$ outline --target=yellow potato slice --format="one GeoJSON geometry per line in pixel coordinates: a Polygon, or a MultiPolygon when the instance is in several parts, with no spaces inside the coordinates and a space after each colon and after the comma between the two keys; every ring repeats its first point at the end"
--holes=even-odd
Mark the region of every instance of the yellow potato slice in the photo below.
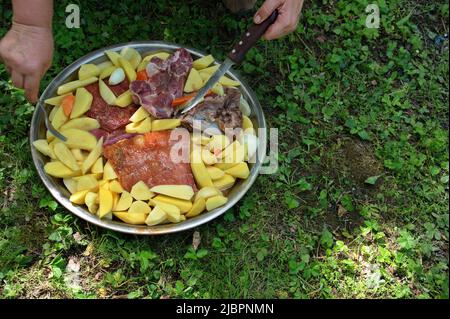
{"type": "Polygon", "coordinates": [[[202,73],[206,73],[210,75],[210,76],[212,75],[219,69],[220,65],[213,65],[215,66],[211,66],[207,68],[201,70],[202,73]]]}
{"type": "Polygon", "coordinates": [[[70,82],[64,84],[59,87],[58,86],[57,93],[58,95],[62,95],[73,91],[77,89],[77,88],[84,87],[97,81],[99,79],[96,77],[89,77],[89,78],[82,80],[77,80],[70,82]]]}
{"type": "Polygon", "coordinates": [[[129,90],[126,91],[117,97],[115,102],[117,106],[122,107],[126,107],[129,105],[133,103],[131,91],[129,90]]]}
{"type": "Polygon", "coordinates": [[[93,214],[96,214],[98,210],[98,194],[93,192],[88,192],[85,197],[85,203],[88,208],[89,212],[93,214]]]}
{"type": "Polygon", "coordinates": [[[207,170],[209,175],[213,181],[222,178],[225,174],[225,172],[220,169],[219,169],[215,167],[209,166],[211,167],[207,167],[207,170]]]}
{"type": "Polygon", "coordinates": [[[225,174],[223,177],[217,180],[213,181],[214,187],[218,188],[219,190],[223,191],[230,188],[234,185],[235,181],[235,178],[232,176],[228,174],[225,174]]]}
{"type": "Polygon", "coordinates": [[[78,149],[72,149],[70,150],[72,154],[78,163],[79,162],[83,162],[85,158],[85,157],[82,150],[78,149]]]}
{"type": "Polygon", "coordinates": [[[116,207],[118,203],[120,196],[119,194],[112,191],[111,191],[113,198],[113,209],[111,210],[115,211],[116,209],[116,207]]]}
{"type": "Polygon", "coordinates": [[[103,187],[99,187],[99,207],[98,214],[100,218],[102,218],[107,214],[111,212],[113,207],[113,196],[110,190],[107,189],[103,187]]]}
{"type": "Polygon", "coordinates": [[[213,87],[211,89],[212,92],[221,96],[223,96],[225,94],[223,86],[219,83],[215,83],[213,87]]]}
{"type": "Polygon", "coordinates": [[[63,183],[70,193],[73,194],[77,192],[77,181],[76,181],[72,178],[64,178],[63,181],[63,183]]]}
{"type": "Polygon", "coordinates": [[[121,194],[120,198],[115,208],[116,211],[125,211],[129,209],[133,201],[133,199],[129,192],[123,191],[121,194]]]}
{"type": "Polygon", "coordinates": [[[56,130],[59,130],[62,125],[67,122],[68,118],[65,114],[63,108],[61,107],[59,107],[55,113],[55,114],[52,121],[51,122],[53,126],[56,130]]]}
{"type": "Polygon", "coordinates": [[[101,72],[107,68],[113,66],[113,63],[110,61],[106,61],[104,62],[103,62],[97,65],[97,66],[100,70],[100,72],[101,72]]]}
{"type": "Polygon", "coordinates": [[[236,178],[247,179],[250,173],[248,166],[246,162],[242,162],[238,164],[226,170],[225,169],[225,173],[230,175],[236,178]]]}
{"type": "Polygon", "coordinates": [[[125,191],[119,182],[120,181],[114,180],[109,183],[109,189],[113,192],[117,193],[121,193],[125,191]]]}
{"type": "Polygon", "coordinates": [[[197,145],[207,145],[209,142],[211,138],[203,135],[194,133],[192,136],[191,140],[192,142],[193,143],[197,145]]]}
{"type": "Polygon", "coordinates": [[[189,211],[185,216],[189,218],[192,217],[194,217],[198,215],[205,210],[206,206],[206,203],[205,198],[201,197],[198,197],[194,202],[192,207],[189,211]]]}
{"type": "Polygon", "coordinates": [[[149,205],[153,206],[153,207],[157,205],[161,207],[165,212],[169,212],[173,214],[180,214],[181,212],[179,208],[177,206],[163,202],[156,202],[151,199],[149,201],[149,205]]]}
{"type": "Polygon", "coordinates": [[[147,65],[148,65],[149,61],[145,61],[143,59],[137,67],[136,71],[138,72],[143,70],[146,69],[147,65]]]}
{"type": "Polygon", "coordinates": [[[118,53],[114,51],[108,50],[106,50],[105,53],[111,61],[115,66],[120,66],[119,60],[121,57],[122,56],[118,53]]]}
{"type": "Polygon", "coordinates": [[[242,117],[243,119],[242,124],[242,128],[244,131],[248,129],[249,128],[253,128],[253,124],[250,118],[244,115],[242,117]]]}
{"type": "Polygon", "coordinates": [[[105,164],[103,171],[103,179],[108,180],[112,180],[117,178],[117,175],[114,170],[112,166],[109,161],[105,164]]]}
{"type": "Polygon", "coordinates": [[[137,123],[145,119],[150,117],[150,114],[146,111],[144,107],[141,106],[130,118],[129,120],[134,123],[137,123]]]}
{"type": "Polygon", "coordinates": [[[89,154],[82,164],[82,173],[84,174],[88,171],[101,155],[102,154],[103,138],[102,136],[97,143],[95,147],[89,154]]]}
{"type": "Polygon", "coordinates": [[[137,225],[145,224],[146,220],[149,215],[144,213],[137,213],[131,214],[128,212],[122,212],[116,211],[112,213],[115,216],[119,219],[128,224],[137,225]]]}
{"type": "Polygon", "coordinates": [[[235,166],[241,162],[233,162],[229,163],[218,163],[213,166],[219,169],[224,170],[224,171],[235,166]]]}
{"type": "Polygon", "coordinates": [[[55,154],[56,158],[73,171],[78,171],[79,167],[75,158],[72,153],[67,146],[63,143],[56,143],[53,150],[55,154]]]}
{"type": "Polygon", "coordinates": [[[149,226],[153,226],[161,223],[165,221],[167,217],[167,215],[165,211],[157,205],[153,208],[145,221],[145,223],[149,226]]]}
{"type": "Polygon", "coordinates": [[[231,144],[224,149],[219,155],[217,156],[222,158],[221,162],[226,163],[238,163],[243,161],[245,156],[245,149],[243,145],[236,140],[231,144]]]}
{"type": "Polygon", "coordinates": [[[117,68],[117,66],[113,65],[104,69],[99,76],[99,79],[104,79],[111,76],[111,75],[117,68]]]}
{"type": "Polygon", "coordinates": [[[192,206],[192,202],[187,200],[184,200],[166,196],[164,195],[158,195],[153,198],[152,197],[152,202],[154,202],[156,206],[160,203],[165,203],[173,205],[178,207],[179,208],[181,213],[185,213],[189,211],[190,210],[192,206]]]}
{"type": "Polygon", "coordinates": [[[194,68],[192,68],[189,74],[184,87],[184,92],[189,93],[199,90],[203,85],[203,81],[198,71],[194,68]]]}
{"type": "Polygon", "coordinates": [[[133,122],[126,125],[125,130],[128,133],[146,133],[151,131],[152,127],[152,122],[150,118],[148,117],[146,118],[140,122],[136,123],[133,123],[133,122]]]}
{"type": "Polygon", "coordinates": [[[99,91],[101,96],[106,103],[110,105],[115,105],[116,99],[116,97],[112,90],[105,84],[103,80],[100,79],[99,82],[99,91]]]}
{"type": "Polygon", "coordinates": [[[120,55],[127,60],[128,60],[133,69],[136,69],[142,60],[142,58],[139,52],[133,48],[131,47],[126,47],[121,50],[120,55]]]}
{"type": "Polygon", "coordinates": [[[226,197],[218,195],[207,199],[206,202],[206,208],[209,212],[210,211],[225,204],[228,200],[227,197],[226,197]]]}
{"type": "Polygon", "coordinates": [[[91,172],[97,174],[102,174],[103,172],[104,167],[103,166],[103,158],[101,157],[99,157],[92,166],[91,168],[91,172]]]}
{"type": "Polygon", "coordinates": [[[206,199],[217,195],[222,195],[222,192],[218,189],[214,187],[211,187],[207,186],[209,187],[204,187],[200,189],[197,193],[195,197],[195,201],[196,200],[201,197],[206,199]]]}
{"type": "Polygon", "coordinates": [[[198,72],[200,73],[199,74],[204,84],[205,83],[206,83],[212,75],[212,74],[205,72],[202,70],[198,72]]]}
{"type": "MultiPolygon", "coordinates": [[[[61,103],[64,98],[68,95],[70,95],[70,93],[66,93],[68,94],[65,94],[57,96],[44,100],[44,103],[47,104],[54,106],[60,106],[61,103]]],[[[50,122],[52,119],[52,112],[54,112],[55,108],[53,108],[49,115],[50,122]]]]}
{"type": "Polygon", "coordinates": [[[161,59],[162,60],[166,60],[170,55],[169,53],[165,52],[160,52],[156,53],[150,54],[144,57],[143,61],[149,62],[153,57],[157,57],[161,59]]]}
{"type": "Polygon", "coordinates": [[[198,153],[194,149],[191,155],[191,159],[190,164],[193,175],[198,186],[201,188],[208,186],[213,186],[213,184],[211,178],[208,173],[204,164],[203,161],[197,159],[200,157],[198,153]]]}
{"type": "Polygon", "coordinates": [[[145,202],[138,200],[139,201],[134,201],[131,205],[128,210],[128,213],[132,214],[136,213],[140,213],[149,214],[151,210],[150,206],[145,202]]]}
{"type": "Polygon", "coordinates": [[[78,72],[78,76],[79,80],[83,80],[91,77],[95,77],[99,75],[101,71],[99,67],[97,65],[93,64],[85,64],[81,66],[78,72]]]}
{"type": "Polygon", "coordinates": [[[148,200],[153,197],[154,197],[154,193],[152,193],[148,187],[143,181],[138,181],[132,188],[130,192],[131,196],[137,200],[148,200]]]}
{"type": "Polygon", "coordinates": [[[87,117],[79,117],[81,118],[72,119],[68,121],[68,122],[61,126],[61,130],[65,130],[67,129],[74,128],[83,130],[88,131],[95,129],[100,128],[100,124],[99,123],[96,119],[87,117]]]}
{"type": "Polygon", "coordinates": [[[189,185],[159,185],[151,188],[150,191],[156,193],[166,195],[172,197],[186,200],[190,200],[193,196],[194,192],[191,186],[189,185]]]}
{"type": "Polygon", "coordinates": [[[96,178],[94,176],[90,175],[84,175],[79,178],[77,184],[77,191],[87,190],[95,192],[98,188],[98,182],[96,178]]]}
{"type": "Polygon", "coordinates": [[[68,129],[60,131],[67,139],[64,143],[70,148],[77,148],[90,151],[94,149],[97,143],[96,137],[90,133],[86,131],[78,129],[68,129]]]}
{"type": "Polygon", "coordinates": [[[33,143],[33,145],[38,151],[44,155],[49,157],[53,159],[56,159],[56,157],[52,149],[50,148],[48,143],[46,139],[38,139],[40,140],[35,140],[33,143]]]}
{"type": "Polygon", "coordinates": [[[196,69],[199,70],[204,69],[211,65],[214,61],[215,60],[213,56],[212,55],[208,55],[193,61],[193,62],[192,66],[196,69]]]}
{"type": "Polygon", "coordinates": [[[81,205],[85,203],[85,198],[86,194],[90,191],[86,190],[82,190],[84,191],[79,191],[71,195],[69,199],[72,203],[76,204],[81,205]]]}
{"type": "Polygon", "coordinates": [[[90,109],[93,99],[93,97],[91,93],[84,88],[78,88],[76,91],[75,100],[72,111],[71,110],[70,118],[73,119],[79,117],[85,113],[90,109]]]}
{"type": "Polygon", "coordinates": [[[240,85],[240,82],[233,80],[225,76],[223,76],[219,79],[219,83],[223,85],[224,86],[228,86],[235,87],[240,85]]]}
{"type": "Polygon", "coordinates": [[[229,138],[225,135],[213,135],[210,140],[207,146],[209,150],[215,154],[219,153],[221,151],[227,147],[230,143],[230,142],[229,138]]]}
{"type": "Polygon", "coordinates": [[[210,152],[207,148],[203,148],[201,152],[201,156],[203,161],[206,165],[212,165],[216,163],[218,161],[215,155],[210,152]]]}
{"type": "MultiPolygon", "coordinates": [[[[181,221],[181,216],[180,212],[169,211],[165,211],[166,215],[166,220],[173,223],[177,223],[181,221]]],[[[162,207],[160,208],[164,210],[162,207]]]]}
{"type": "Polygon", "coordinates": [[[173,129],[181,125],[181,120],[179,119],[162,119],[160,120],[154,120],[152,123],[152,131],[157,131],[173,129]]]}
{"type": "Polygon", "coordinates": [[[124,70],[129,82],[135,81],[137,76],[135,69],[130,63],[130,62],[122,57],[118,58],[120,65],[124,70]]]}

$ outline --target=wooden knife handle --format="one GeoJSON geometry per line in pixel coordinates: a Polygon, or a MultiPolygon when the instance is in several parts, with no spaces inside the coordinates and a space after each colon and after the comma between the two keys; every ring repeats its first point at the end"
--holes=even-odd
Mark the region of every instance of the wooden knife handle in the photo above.
{"type": "Polygon", "coordinates": [[[241,38],[239,42],[234,46],[232,50],[228,55],[228,56],[234,63],[239,64],[244,60],[245,55],[249,49],[253,47],[266,31],[273,22],[277,19],[278,15],[278,10],[275,10],[266,20],[259,24],[253,24],[241,38]]]}

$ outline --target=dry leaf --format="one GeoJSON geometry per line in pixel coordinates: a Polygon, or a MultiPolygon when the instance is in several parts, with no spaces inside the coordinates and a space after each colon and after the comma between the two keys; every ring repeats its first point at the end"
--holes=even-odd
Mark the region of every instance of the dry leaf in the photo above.
{"type": "Polygon", "coordinates": [[[337,213],[339,217],[340,217],[344,216],[347,212],[347,211],[342,205],[338,205],[338,211],[337,213]]]}
{"type": "Polygon", "coordinates": [[[193,235],[193,238],[192,245],[195,251],[198,247],[201,241],[201,237],[199,232],[197,231],[195,231],[193,235]]]}

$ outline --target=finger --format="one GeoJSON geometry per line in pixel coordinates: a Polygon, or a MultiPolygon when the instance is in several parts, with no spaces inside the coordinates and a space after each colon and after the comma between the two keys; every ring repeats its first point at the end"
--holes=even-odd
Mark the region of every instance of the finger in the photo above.
{"type": "Polygon", "coordinates": [[[13,85],[17,88],[23,88],[24,82],[24,76],[20,73],[16,71],[12,70],[11,78],[12,80],[13,85]]]}
{"type": "Polygon", "coordinates": [[[262,22],[268,18],[272,12],[280,6],[282,2],[281,0],[266,0],[256,13],[254,17],[254,21],[257,25],[258,24],[262,22]]]}
{"type": "Polygon", "coordinates": [[[39,76],[35,74],[33,74],[25,76],[24,83],[25,95],[28,101],[33,103],[37,101],[38,97],[39,87],[39,80],[40,80],[39,76]]]}

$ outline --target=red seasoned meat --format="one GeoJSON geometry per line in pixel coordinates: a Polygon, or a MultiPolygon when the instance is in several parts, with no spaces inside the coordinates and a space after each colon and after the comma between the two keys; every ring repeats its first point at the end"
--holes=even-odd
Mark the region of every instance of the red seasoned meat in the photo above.
{"type": "Polygon", "coordinates": [[[123,128],[119,128],[111,133],[101,129],[94,129],[89,132],[94,135],[97,139],[98,140],[102,137],[104,138],[103,142],[103,146],[105,146],[113,144],[123,139],[127,139],[135,136],[139,134],[133,133],[126,133],[124,129],[123,128]]]}
{"type": "MultiPolygon", "coordinates": [[[[90,110],[86,113],[89,117],[97,119],[99,121],[101,129],[111,132],[128,124],[131,116],[137,109],[136,105],[132,104],[124,108],[108,105],[100,95],[98,82],[89,85],[85,88],[94,96],[90,110]]],[[[116,96],[118,96],[130,88],[128,80],[125,80],[121,83],[114,86],[109,86],[116,96]]],[[[106,78],[104,83],[107,83],[106,78]]]]}
{"type": "Polygon", "coordinates": [[[171,130],[165,130],[167,131],[151,132],[128,139],[124,139],[112,145],[105,146],[103,150],[103,154],[109,161],[113,167],[123,188],[130,192],[133,185],[142,180],[147,186],[152,187],[158,185],[170,184],[175,185],[190,185],[197,190],[189,163],[173,163],[170,157],[171,147],[178,141],[170,141],[171,130]]]}
{"type": "Polygon", "coordinates": [[[134,102],[144,107],[150,114],[156,118],[169,118],[174,114],[174,109],[171,104],[173,99],[182,96],[186,79],[192,66],[192,58],[186,49],[177,49],[167,60],[163,60],[157,57],[153,57],[148,64],[146,69],[149,79],[145,81],[133,81],[130,86],[134,102]]]}

